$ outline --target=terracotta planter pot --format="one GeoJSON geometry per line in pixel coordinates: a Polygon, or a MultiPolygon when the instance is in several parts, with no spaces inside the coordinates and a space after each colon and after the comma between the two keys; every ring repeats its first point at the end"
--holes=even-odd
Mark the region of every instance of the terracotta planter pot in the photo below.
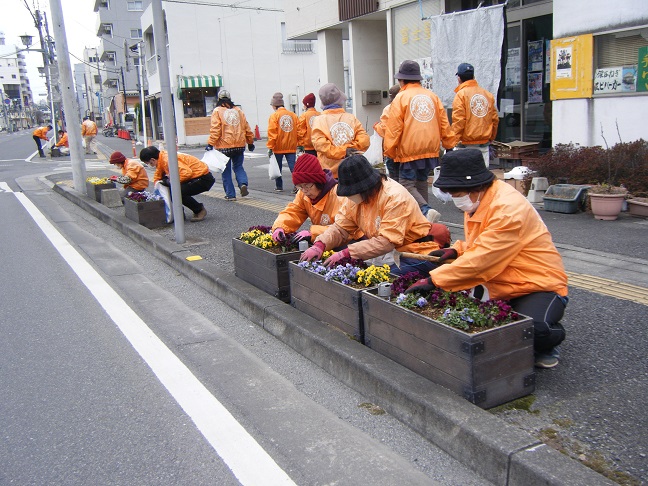
{"type": "Polygon", "coordinates": [[[529,317],[521,316],[521,320],[473,334],[469,334],[393,303],[377,296],[375,289],[362,292],[363,313],[365,329],[365,344],[372,349],[435,383],[442,385],[482,408],[490,408],[532,393],[535,387],[533,348],[533,323],[529,317]]]}
{"type": "Polygon", "coordinates": [[[235,275],[245,281],[285,302],[290,303],[290,288],[288,263],[299,259],[302,253],[298,251],[278,254],[253,246],[236,238],[232,240],[234,261],[235,275]]]}
{"type": "Polygon", "coordinates": [[[629,212],[632,216],[639,217],[648,218],[648,200],[640,201],[635,199],[631,199],[627,201],[628,203],[628,208],[629,212]]]}
{"type": "Polygon", "coordinates": [[[622,209],[623,203],[625,199],[625,194],[601,194],[589,193],[590,201],[593,214],[596,219],[603,220],[616,220],[622,209]]]}

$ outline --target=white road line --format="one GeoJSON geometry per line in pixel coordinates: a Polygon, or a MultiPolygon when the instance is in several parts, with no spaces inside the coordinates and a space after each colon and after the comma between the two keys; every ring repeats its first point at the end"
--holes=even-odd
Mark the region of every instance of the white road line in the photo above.
{"type": "Polygon", "coordinates": [[[6,182],[0,182],[0,192],[6,192],[11,193],[13,192],[9,186],[6,182]]]}
{"type": "Polygon", "coordinates": [[[251,486],[268,485],[295,485],[292,480],[234,418],[220,402],[210,393],[190,371],[162,342],[94,269],[67,241],[23,193],[14,193],[18,199],[53,245],[108,314],[165,387],[196,425],[199,430],[242,484],[251,486]]]}
{"type": "Polygon", "coordinates": [[[10,162],[23,161],[26,159],[3,159],[5,160],[0,160],[0,162],[10,162]]]}

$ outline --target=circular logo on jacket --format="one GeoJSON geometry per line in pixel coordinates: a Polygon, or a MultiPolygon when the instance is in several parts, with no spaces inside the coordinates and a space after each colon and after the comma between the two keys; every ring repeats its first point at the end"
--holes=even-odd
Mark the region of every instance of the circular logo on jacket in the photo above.
{"type": "Polygon", "coordinates": [[[433,119],[435,114],[435,107],[430,97],[426,95],[421,94],[413,97],[410,103],[410,111],[414,119],[420,122],[426,123],[433,119]]]}
{"type": "Polygon", "coordinates": [[[331,219],[329,215],[325,213],[323,214],[322,215],[320,221],[320,225],[322,225],[326,226],[331,224],[331,219]]]}
{"type": "Polygon", "coordinates": [[[480,94],[476,94],[471,97],[470,102],[470,109],[471,113],[477,117],[481,118],[486,116],[488,112],[489,106],[488,100],[484,95],[480,94]]]}
{"type": "Polygon", "coordinates": [[[316,116],[311,116],[308,121],[310,128],[312,128],[314,122],[314,118],[315,120],[316,116]]]}
{"type": "Polygon", "coordinates": [[[374,221],[376,234],[378,234],[380,229],[381,219],[381,217],[380,216],[376,216],[375,223],[374,221]]]}
{"type": "Polygon", "coordinates": [[[348,124],[344,122],[337,122],[330,126],[330,132],[332,141],[335,146],[342,146],[349,143],[353,140],[354,136],[354,131],[352,127],[348,124]]]}
{"type": "Polygon", "coordinates": [[[234,126],[238,126],[240,123],[240,119],[238,111],[235,109],[226,109],[224,113],[223,114],[223,118],[226,124],[234,126]]]}
{"type": "Polygon", "coordinates": [[[287,132],[291,132],[293,129],[293,122],[292,118],[288,115],[282,115],[279,121],[279,125],[282,131],[287,132]]]}

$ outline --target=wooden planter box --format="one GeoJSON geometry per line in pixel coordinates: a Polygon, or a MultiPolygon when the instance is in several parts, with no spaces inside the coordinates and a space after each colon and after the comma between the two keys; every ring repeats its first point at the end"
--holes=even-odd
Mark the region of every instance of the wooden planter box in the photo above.
{"type": "Polygon", "coordinates": [[[626,202],[628,203],[628,208],[629,214],[633,216],[638,217],[648,218],[648,200],[640,200],[630,199],[626,202]]]}
{"type": "Polygon", "coordinates": [[[101,202],[101,191],[105,189],[112,189],[116,187],[115,183],[113,182],[108,183],[104,184],[93,184],[89,182],[86,182],[86,188],[87,196],[92,199],[98,202],[101,202]]]}
{"type": "Polygon", "coordinates": [[[124,199],[125,215],[127,218],[136,222],[150,229],[160,227],[166,225],[166,216],[164,200],[141,202],[137,202],[126,198],[124,199]]]}
{"type": "Polygon", "coordinates": [[[285,302],[289,303],[291,298],[290,293],[289,272],[288,263],[299,259],[301,255],[299,251],[277,254],[265,250],[246,243],[236,238],[232,240],[235,272],[236,276],[285,302]]]}
{"type": "Polygon", "coordinates": [[[295,263],[290,263],[290,279],[291,303],[294,307],[310,316],[315,318],[342,331],[354,339],[364,344],[364,327],[362,301],[362,293],[364,289],[356,289],[335,281],[326,281],[323,276],[302,268],[295,263]]]}
{"type": "Polygon", "coordinates": [[[528,317],[516,322],[474,334],[469,334],[431,319],[378,297],[375,290],[367,290],[362,293],[363,314],[365,329],[365,345],[435,383],[446,387],[482,408],[490,408],[532,393],[535,387],[533,340],[533,322],[528,317]]]}

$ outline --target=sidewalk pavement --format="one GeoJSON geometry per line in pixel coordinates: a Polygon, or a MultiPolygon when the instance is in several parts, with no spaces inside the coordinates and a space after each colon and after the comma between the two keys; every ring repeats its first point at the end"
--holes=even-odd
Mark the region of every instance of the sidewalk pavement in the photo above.
{"type": "MultiPolygon", "coordinates": [[[[207,221],[195,224],[186,222],[187,243],[181,246],[173,242],[173,227],[149,230],[126,219],[121,211],[107,208],[62,185],[54,185],[55,190],[101,220],[128,235],[136,242],[185,275],[346,384],[373,399],[400,420],[495,484],[612,484],[605,478],[544,444],[529,433],[473,405],[443,388],[435,385],[365,347],[330,330],[317,321],[233,276],[231,238],[254,224],[267,224],[275,217],[267,212],[284,206],[293,196],[253,190],[249,199],[233,203],[223,201],[221,193],[202,198],[208,209],[207,221]],[[205,259],[189,262],[185,257],[200,254],[205,259]]],[[[638,302],[648,294],[648,262],[639,240],[645,240],[646,226],[642,220],[625,219],[621,223],[630,228],[630,241],[613,249],[627,253],[637,252],[642,258],[620,253],[610,254],[604,246],[618,238],[619,224],[593,221],[592,215],[555,215],[543,213],[552,232],[569,219],[568,230],[555,230],[564,237],[556,240],[568,270],[575,275],[584,275],[584,287],[599,285],[603,291],[625,283],[637,288],[638,302]],[[593,244],[593,248],[584,248],[573,243],[593,244]]],[[[447,217],[454,239],[461,236],[460,218],[441,206],[442,214],[447,217]]],[[[48,183],[69,179],[69,173],[48,177],[48,183]]],[[[219,192],[221,186],[217,183],[210,192],[219,192]]]]}

